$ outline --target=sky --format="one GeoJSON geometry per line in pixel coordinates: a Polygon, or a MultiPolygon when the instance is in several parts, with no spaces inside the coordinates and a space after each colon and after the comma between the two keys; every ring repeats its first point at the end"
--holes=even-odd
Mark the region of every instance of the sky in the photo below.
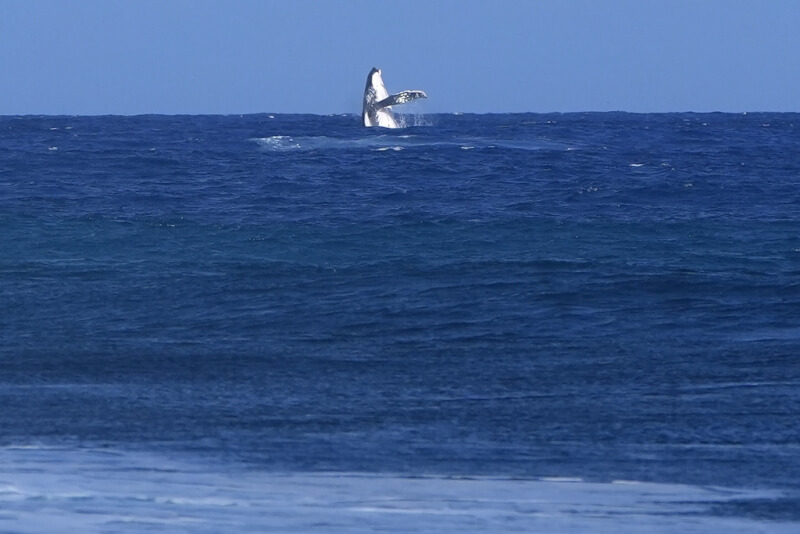
{"type": "Polygon", "coordinates": [[[554,112],[618,110],[636,112],[707,111],[800,111],[800,0],[123,0],[0,0],[0,115],[33,114],[122,114],[359,113],[366,76],[372,66],[380,67],[389,92],[418,88],[428,93],[423,112],[554,112]]]}

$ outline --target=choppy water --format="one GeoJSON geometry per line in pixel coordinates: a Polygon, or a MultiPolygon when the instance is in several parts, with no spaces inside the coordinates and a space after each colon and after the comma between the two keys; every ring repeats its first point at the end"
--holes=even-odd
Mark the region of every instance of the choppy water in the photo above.
{"type": "Polygon", "coordinates": [[[348,514],[373,518],[358,529],[392,527],[402,511],[422,530],[447,532],[431,510],[454,518],[453,501],[477,531],[589,528],[686,530],[700,516],[700,532],[796,529],[800,512],[800,115],[795,114],[598,114],[432,115],[399,130],[363,129],[354,116],[0,117],[0,439],[0,531],[45,532],[42,500],[88,531],[135,531],[145,522],[162,531],[215,532],[232,528],[357,532],[348,514]],[[268,489],[291,494],[270,502],[293,511],[283,523],[265,523],[268,489]],[[123,470],[135,463],[132,493],[97,474],[123,470]],[[368,504],[377,484],[402,504],[368,504]],[[152,476],[183,489],[168,497],[153,484],[152,476]],[[104,520],[80,524],[82,506],[104,520]],[[192,523],[153,520],[178,512],[192,523]],[[525,483],[525,505],[508,496],[525,483]],[[598,522],[577,502],[600,507],[598,522]],[[132,501],[138,503],[127,523],[119,518],[132,501]],[[322,497],[330,483],[342,499],[322,497]],[[216,497],[234,508],[205,506],[216,497]],[[615,479],[650,483],[621,486],[615,479]],[[86,491],[70,498],[73,483],[86,491]]]}

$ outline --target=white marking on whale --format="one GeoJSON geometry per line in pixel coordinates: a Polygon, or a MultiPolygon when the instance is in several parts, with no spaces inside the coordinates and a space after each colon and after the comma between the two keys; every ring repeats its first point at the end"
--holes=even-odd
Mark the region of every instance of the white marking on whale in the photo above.
{"type": "Polygon", "coordinates": [[[418,90],[407,90],[390,96],[383,82],[380,69],[372,68],[367,78],[363,101],[362,118],[364,126],[369,127],[378,126],[388,128],[397,128],[398,126],[393,114],[391,106],[403,104],[421,98],[427,98],[426,92],[418,90]]]}

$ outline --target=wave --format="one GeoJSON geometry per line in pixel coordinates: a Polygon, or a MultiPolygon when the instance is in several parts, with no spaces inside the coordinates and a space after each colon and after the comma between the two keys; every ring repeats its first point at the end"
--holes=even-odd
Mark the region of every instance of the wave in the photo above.
{"type": "Polygon", "coordinates": [[[298,136],[278,135],[252,139],[264,149],[271,152],[312,151],[347,150],[397,151],[408,149],[438,147],[444,149],[471,150],[478,149],[504,149],[534,151],[552,149],[570,151],[575,147],[558,147],[542,142],[525,142],[474,137],[460,137],[444,138],[440,135],[433,137],[425,135],[406,134],[402,135],[390,134],[381,134],[346,138],[327,136],[298,136]]]}
{"type": "Polygon", "coordinates": [[[572,477],[527,479],[496,477],[411,476],[368,473],[280,473],[259,471],[247,467],[150,453],[105,449],[96,449],[0,447],[0,522],[4,530],[23,533],[65,531],[90,533],[99,532],[307,532],[323,530],[330,533],[389,531],[443,532],[572,532],[741,533],[758,531],[797,532],[797,522],[767,522],[742,515],[738,507],[767,502],[792,504],[785,494],[771,490],[751,490],[623,481],[591,482],[572,477]]]}

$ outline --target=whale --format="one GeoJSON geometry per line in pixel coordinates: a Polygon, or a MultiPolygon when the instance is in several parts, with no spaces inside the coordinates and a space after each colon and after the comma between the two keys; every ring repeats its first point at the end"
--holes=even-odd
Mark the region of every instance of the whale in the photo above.
{"type": "Polygon", "coordinates": [[[364,127],[372,127],[397,128],[398,126],[391,107],[402,104],[421,98],[427,98],[426,92],[419,90],[406,90],[395,94],[389,95],[382,78],[381,70],[377,68],[372,68],[368,75],[363,99],[362,118],[364,127]]]}

